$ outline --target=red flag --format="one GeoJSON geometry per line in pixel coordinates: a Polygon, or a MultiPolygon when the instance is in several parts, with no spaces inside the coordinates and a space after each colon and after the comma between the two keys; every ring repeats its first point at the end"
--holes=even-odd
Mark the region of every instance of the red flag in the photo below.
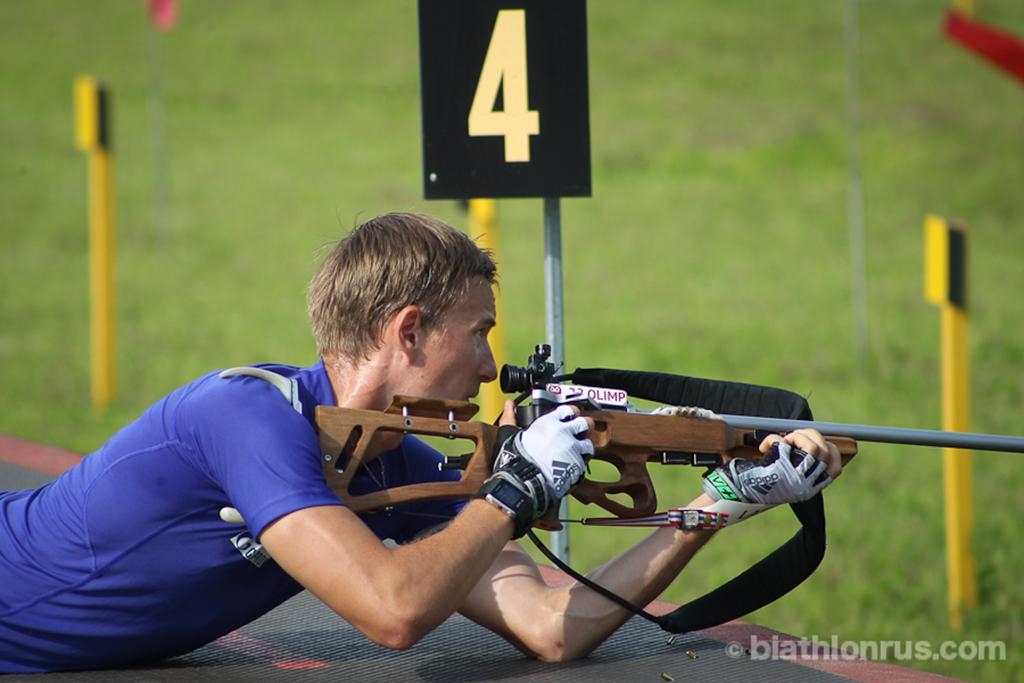
{"type": "Polygon", "coordinates": [[[1024,42],[1012,35],[986,25],[975,22],[951,10],[946,16],[945,31],[948,36],[996,66],[1006,71],[1024,84],[1024,42]]]}
{"type": "Polygon", "coordinates": [[[167,31],[174,27],[177,16],[177,0],[148,0],[149,10],[151,18],[155,26],[158,30],[167,31]]]}

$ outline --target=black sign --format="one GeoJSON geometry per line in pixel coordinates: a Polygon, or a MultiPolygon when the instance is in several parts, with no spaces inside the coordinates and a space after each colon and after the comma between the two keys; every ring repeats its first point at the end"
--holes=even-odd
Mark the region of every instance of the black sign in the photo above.
{"type": "Polygon", "coordinates": [[[422,119],[425,198],[429,199],[487,197],[538,197],[587,196],[591,194],[585,0],[419,0],[422,119]]]}

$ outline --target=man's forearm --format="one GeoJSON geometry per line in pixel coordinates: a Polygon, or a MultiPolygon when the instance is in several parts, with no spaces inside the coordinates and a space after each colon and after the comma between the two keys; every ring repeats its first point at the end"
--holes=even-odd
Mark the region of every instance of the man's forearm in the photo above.
{"type": "Polygon", "coordinates": [[[407,598],[415,613],[421,615],[423,634],[440,624],[461,605],[472,588],[489,568],[510,537],[513,524],[512,519],[492,505],[482,500],[469,501],[464,510],[441,532],[394,550],[396,563],[404,570],[413,569],[407,598]]]}
{"type": "MultiPolygon", "coordinates": [[[[646,605],[666,589],[715,532],[711,530],[686,531],[674,528],[663,528],[656,531],[614,559],[588,573],[587,577],[638,606],[646,605]]],[[[588,654],[629,618],[632,613],[577,582],[566,586],[558,599],[564,600],[564,659],[571,659],[588,654]]],[[[713,503],[710,498],[702,494],[687,507],[703,507],[713,503]]]]}

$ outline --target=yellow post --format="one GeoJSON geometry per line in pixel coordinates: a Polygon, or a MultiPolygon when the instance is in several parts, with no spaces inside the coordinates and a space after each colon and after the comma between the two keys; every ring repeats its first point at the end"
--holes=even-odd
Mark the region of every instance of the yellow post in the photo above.
{"type": "MultiPolygon", "coordinates": [[[[944,430],[965,432],[969,430],[970,391],[968,325],[966,295],[966,230],[935,215],[925,218],[925,298],[941,307],[942,423],[944,430]]],[[[946,448],[943,452],[948,585],[948,606],[951,625],[958,630],[962,628],[964,612],[975,607],[977,602],[977,581],[971,541],[974,517],[970,451],[946,448]]]]}
{"type": "MultiPolygon", "coordinates": [[[[468,208],[470,236],[476,239],[480,246],[491,251],[498,261],[498,230],[496,218],[496,202],[492,199],[470,199],[468,208]]],[[[497,382],[492,382],[482,386],[480,395],[481,419],[491,421],[500,414],[505,398],[497,382]]],[[[489,339],[499,369],[505,361],[505,350],[503,330],[503,314],[500,290],[495,288],[495,300],[497,324],[490,334],[489,339]]]]}
{"type": "Polygon", "coordinates": [[[110,97],[106,86],[89,77],[78,77],[75,83],[75,144],[89,155],[90,326],[91,356],[91,394],[93,405],[100,410],[106,410],[116,391],[116,350],[114,284],[114,259],[115,253],[113,183],[113,165],[109,117],[110,97]]]}
{"type": "Polygon", "coordinates": [[[976,9],[977,0],[954,0],[953,4],[955,10],[964,16],[969,17],[967,18],[973,17],[976,9]]]}

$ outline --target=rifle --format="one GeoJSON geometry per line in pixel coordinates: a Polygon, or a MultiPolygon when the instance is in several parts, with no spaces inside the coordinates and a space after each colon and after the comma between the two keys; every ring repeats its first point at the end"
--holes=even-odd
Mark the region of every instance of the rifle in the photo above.
{"type": "MultiPolygon", "coordinates": [[[[396,396],[385,412],[318,406],[316,410],[325,479],[334,492],[355,512],[365,512],[417,501],[472,498],[491,474],[499,427],[470,419],[478,407],[468,402],[396,396]],[[403,433],[472,441],[474,449],[464,456],[446,456],[442,467],[463,470],[459,481],[416,483],[360,495],[352,494],[349,489],[353,476],[366,461],[376,433],[403,433]],[[340,470],[344,452],[349,456],[340,470]]],[[[652,464],[715,467],[730,457],[760,458],[757,448],[762,430],[755,421],[740,429],[724,419],[660,415],[609,409],[608,397],[624,401],[626,392],[576,385],[551,385],[538,391],[532,403],[523,407],[538,415],[561,403],[573,402],[580,391],[590,395],[581,406],[581,413],[593,419],[596,426],[588,433],[596,449],[593,459],[613,465],[619,476],[615,481],[597,481],[585,477],[571,490],[571,495],[584,504],[593,504],[620,518],[637,518],[653,514],[657,508],[657,496],[647,465],[652,464]],[[611,497],[624,495],[631,499],[628,505],[611,497]],[[594,395],[606,396],[603,405],[594,395]]],[[[857,453],[857,441],[843,436],[826,436],[839,448],[845,463],[857,453]]]]}
{"type": "MultiPolygon", "coordinates": [[[[334,492],[355,512],[365,512],[415,501],[471,498],[491,474],[499,427],[471,420],[479,408],[470,402],[397,396],[384,412],[318,406],[316,410],[325,479],[334,492]],[[459,481],[416,483],[355,496],[349,489],[353,476],[366,461],[376,434],[381,432],[403,433],[469,440],[474,444],[471,453],[446,458],[442,467],[463,470],[459,481]],[[344,454],[349,455],[343,467],[338,468],[344,454]]],[[[531,394],[531,403],[517,407],[517,421],[522,427],[563,402],[579,404],[582,414],[593,419],[595,426],[588,434],[596,449],[592,460],[605,461],[617,470],[618,480],[598,481],[585,477],[571,490],[571,495],[584,504],[594,504],[615,516],[628,519],[651,515],[657,508],[657,495],[647,467],[651,463],[715,467],[731,457],[757,458],[763,429],[754,421],[741,428],[724,419],[659,415],[642,412],[631,405],[625,390],[563,383],[549,360],[550,346],[538,344],[526,367],[504,365],[499,382],[506,393],[518,391],[531,394]],[[624,495],[630,499],[628,506],[611,497],[624,495]]],[[[826,436],[839,450],[846,464],[857,452],[857,442],[844,436],[826,436]]]]}
{"type": "MultiPolygon", "coordinates": [[[[635,408],[623,388],[564,383],[584,371],[559,376],[549,359],[551,347],[539,344],[525,367],[504,365],[499,380],[505,393],[521,392],[517,404],[529,393],[531,402],[517,407],[517,424],[524,426],[561,403],[575,403],[595,424],[589,435],[596,449],[592,459],[609,463],[619,475],[615,481],[598,481],[584,477],[570,492],[581,503],[596,505],[615,516],[627,519],[651,515],[657,508],[657,495],[647,466],[651,464],[715,467],[733,457],[760,458],[757,446],[767,433],[785,433],[801,428],[815,428],[839,449],[845,466],[858,452],[857,440],[877,442],[1024,453],[1024,438],[1020,437],[728,414],[717,414],[712,417],[658,415],[635,408]],[[629,497],[628,506],[611,496],[629,497]]],[[[470,402],[397,396],[384,412],[317,406],[316,415],[323,458],[323,471],[329,486],[354,512],[365,512],[415,501],[471,498],[491,474],[498,427],[471,419],[479,408],[470,402]],[[470,440],[473,451],[461,456],[446,456],[442,468],[463,470],[460,480],[413,484],[356,496],[348,490],[353,476],[365,462],[374,437],[380,431],[470,440]],[[349,456],[343,468],[338,468],[344,452],[349,456]]]]}

